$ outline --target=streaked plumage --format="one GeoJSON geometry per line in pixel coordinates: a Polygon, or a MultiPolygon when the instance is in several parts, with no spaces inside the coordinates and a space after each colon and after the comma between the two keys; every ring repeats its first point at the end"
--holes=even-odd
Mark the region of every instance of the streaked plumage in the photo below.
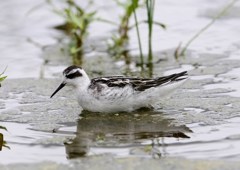
{"type": "Polygon", "coordinates": [[[70,66],[63,71],[63,81],[57,89],[52,95],[52,98],[63,86],[68,85],[73,86],[76,90],[78,101],[81,107],[85,110],[96,112],[107,112],[132,111],[144,107],[151,107],[154,103],[158,102],[159,99],[168,94],[172,91],[177,87],[182,84],[187,77],[187,72],[185,71],[180,73],[174,74],[168,76],[153,78],[155,79],[145,78],[135,78],[120,76],[116,76],[102,77],[94,78],[90,80],[85,71],[80,67],[74,66],[70,66]]]}

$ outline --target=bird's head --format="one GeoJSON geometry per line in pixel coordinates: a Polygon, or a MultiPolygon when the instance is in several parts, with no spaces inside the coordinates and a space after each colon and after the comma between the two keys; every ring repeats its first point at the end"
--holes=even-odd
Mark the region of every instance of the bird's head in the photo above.
{"type": "Polygon", "coordinates": [[[73,65],[68,67],[63,71],[63,80],[61,84],[59,86],[54,92],[51,96],[50,98],[51,98],[60,90],[65,86],[72,86],[76,88],[79,86],[83,86],[84,87],[90,83],[90,80],[88,76],[84,70],[81,67],[73,65]]]}

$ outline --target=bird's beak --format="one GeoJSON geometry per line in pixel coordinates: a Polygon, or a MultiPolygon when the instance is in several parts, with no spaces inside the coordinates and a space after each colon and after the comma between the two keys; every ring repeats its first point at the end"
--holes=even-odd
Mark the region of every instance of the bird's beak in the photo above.
{"type": "Polygon", "coordinates": [[[59,86],[54,92],[51,96],[50,98],[52,98],[57,92],[63,88],[66,84],[65,82],[62,82],[59,86]]]}

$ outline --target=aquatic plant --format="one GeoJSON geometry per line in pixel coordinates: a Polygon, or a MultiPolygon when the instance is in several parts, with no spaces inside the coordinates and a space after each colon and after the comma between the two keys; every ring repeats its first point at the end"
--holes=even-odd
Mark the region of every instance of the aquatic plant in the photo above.
{"type": "MultiPolygon", "coordinates": [[[[148,0],[144,1],[134,0],[127,0],[123,2],[118,0],[115,0],[119,7],[123,8],[124,14],[120,18],[120,24],[118,25],[117,34],[113,34],[111,40],[113,41],[109,45],[108,51],[111,56],[115,56],[117,57],[124,56],[126,64],[130,64],[131,60],[128,53],[129,51],[128,47],[129,37],[129,30],[136,28],[140,54],[140,62],[136,64],[143,69],[145,63],[142,48],[140,36],[139,24],[144,23],[148,25],[148,57],[146,66],[151,67],[153,58],[152,45],[152,40],[153,24],[159,25],[163,28],[165,28],[164,24],[153,21],[154,12],[155,0],[148,0]],[[140,7],[146,7],[147,15],[147,21],[138,21],[136,11],[140,7]],[[135,21],[134,25],[130,25],[130,20],[133,15],[135,21]]],[[[117,25],[116,23],[103,19],[96,17],[97,10],[89,10],[90,6],[92,8],[93,1],[89,0],[86,8],[82,7],[73,0],[64,0],[65,6],[67,7],[59,9],[54,8],[56,13],[64,18],[65,23],[55,28],[63,30],[70,36],[69,51],[73,59],[73,64],[77,65],[81,65],[84,52],[84,41],[88,34],[88,30],[90,25],[95,21],[100,21],[117,25]]],[[[52,0],[48,0],[54,7],[52,0]]]]}
{"type": "MultiPolygon", "coordinates": [[[[159,22],[154,21],[154,14],[155,0],[146,0],[145,3],[147,14],[147,21],[144,21],[138,22],[136,13],[135,9],[137,8],[134,8],[134,16],[136,27],[137,36],[138,40],[140,56],[140,62],[138,65],[142,66],[141,67],[142,72],[144,72],[144,57],[142,52],[142,48],[140,36],[140,33],[138,25],[140,23],[147,23],[148,27],[148,57],[146,66],[148,67],[148,71],[149,77],[152,77],[153,71],[153,60],[152,43],[152,35],[153,31],[152,30],[154,25],[160,26],[161,28],[166,29],[166,26],[163,24],[159,22]]],[[[133,2],[134,4],[134,1],[133,2]]]]}
{"type": "Polygon", "coordinates": [[[122,53],[126,51],[126,47],[128,44],[129,39],[128,34],[129,30],[130,30],[135,27],[136,29],[138,41],[140,57],[140,63],[138,64],[143,70],[144,61],[144,57],[143,55],[141,42],[140,35],[139,24],[146,23],[148,26],[148,59],[147,66],[151,67],[152,63],[153,56],[152,49],[152,29],[154,24],[159,26],[164,29],[167,27],[164,24],[157,22],[154,21],[154,12],[155,0],[148,0],[140,2],[139,0],[132,0],[130,1],[128,0],[124,3],[117,1],[120,7],[121,7],[125,10],[124,14],[121,18],[121,20],[118,31],[119,36],[114,35],[112,39],[113,39],[113,44],[115,45],[111,46],[110,50],[115,51],[115,54],[122,55],[122,53]],[[147,15],[147,21],[138,21],[136,11],[139,7],[143,7],[145,6],[146,7],[147,15]],[[132,15],[134,16],[135,24],[132,26],[130,26],[129,21],[132,15]]]}
{"type": "Polygon", "coordinates": [[[1,82],[5,80],[7,77],[8,76],[3,76],[4,73],[6,69],[6,67],[2,73],[0,73],[0,88],[1,86],[1,82]]]}
{"type": "Polygon", "coordinates": [[[129,41],[129,30],[130,30],[134,27],[130,26],[130,19],[135,12],[135,11],[139,6],[139,0],[127,0],[124,2],[120,2],[119,0],[115,0],[118,6],[118,7],[122,8],[124,12],[123,15],[120,16],[120,24],[118,25],[117,34],[113,34],[111,39],[112,43],[110,45],[109,43],[108,51],[113,55],[117,57],[119,57],[123,55],[125,58],[126,63],[128,63],[128,57],[127,52],[128,50],[126,49],[129,41]]]}
{"type": "MultiPolygon", "coordinates": [[[[6,145],[6,141],[4,141],[4,137],[2,133],[0,133],[0,152],[2,149],[2,147],[5,147],[10,148],[6,145]]],[[[7,66],[1,74],[0,72],[0,88],[1,86],[1,82],[5,80],[7,77],[8,76],[4,76],[3,77],[4,71],[5,73],[7,66]]],[[[0,125],[0,129],[3,130],[7,131],[7,128],[3,126],[0,125]]]]}
{"type": "Polygon", "coordinates": [[[155,0],[146,0],[147,17],[148,27],[148,64],[152,64],[153,55],[152,52],[152,34],[153,22],[154,12],[155,0]]]}
{"type": "Polygon", "coordinates": [[[179,43],[179,44],[174,53],[175,58],[177,59],[181,56],[184,56],[186,52],[186,51],[192,42],[195,40],[203,33],[215,23],[216,21],[217,20],[225,14],[226,14],[226,12],[239,0],[233,0],[233,1],[223,8],[211,21],[196,33],[193,37],[189,39],[183,48],[181,50],[181,44],[183,43],[179,43]]]}
{"type": "MultiPolygon", "coordinates": [[[[6,148],[10,149],[10,147],[6,145],[7,143],[8,142],[4,141],[4,137],[2,133],[0,133],[0,152],[2,149],[2,147],[6,147],[6,148]]],[[[7,128],[3,126],[0,125],[0,129],[3,130],[7,131],[7,128]]]]}
{"type": "MultiPolygon", "coordinates": [[[[65,22],[63,25],[56,27],[56,28],[65,30],[70,36],[69,51],[73,59],[73,64],[77,65],[81,65],[84,51],[83,47],[84,43],[84,41],[86,38],[88,34],[88,30],[90,25],[97,19],[95,15],[96,15],[96,11],[94,10],[89,10],[89,9],[92,5],[93,1],[88,1],[88,4],[86,8],[82,7],[73,0],[65,0],[64,3],[68,6],[62,9],[57,9],[55,6],[54,10],[55,12],[64,18],[65,22]]],[[[53,5],[51,1],[48,2],[52,4],[53,5]]]]}
{"type": "MultiPolygon", "coordinates": [[[[140,56],[141,65],[142,71],[144,68],[143,67],[144,59],[142,49],[141,41],[140,37],[140,33],[139,29],[137,16],[136,12],[135,8],[136,9],[135,7],[133,10],[134,14],[134,18],[136,26],[136,29],[138,41],[140,56]]],[[[132,1],[132,2],[134,6],[138,5],[138,3],[133,0],[132,1]]]]}

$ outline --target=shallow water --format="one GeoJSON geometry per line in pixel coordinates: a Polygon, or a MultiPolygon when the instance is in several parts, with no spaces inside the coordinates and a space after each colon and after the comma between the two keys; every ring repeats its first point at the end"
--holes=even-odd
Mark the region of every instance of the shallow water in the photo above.
{"type": "Polygon", "coordinates": [[[238,160],[240,153],[239,143],[240,135],[235,129],[239,126],[239,118],[228,119],[228,122],[220,125],[201,125],[201,123],[196,123],[185,125],[174,125],[173,120],[165,117],[162,113],[158,113],[144,112],[146,113],[137,113],[133,115],[129,114],[108,115],[100,114],[87,114],[81,117],[77,122],[77,126],[73,125],[69,125],[58,129],[55,133],[49,132],[44,132],[32,130],[30,125],[6,122],[1,122],[1,125],[8,127],[8,132],[4,134],[12,150],[4,149],[1,154],[5,155],[1,159],[1,163],[5,163],[36,162],[48,160],[60,163],[67,163],[67,159],[79,158],[94,155],[111,153],[114,157],[126,157],[130,156],[135,157],[155,158],[174,157],[183,157],[191,159],[223,159],[238,160]]]}
{"type": "MultiPolygon", "coordinates": [[[[50,101],[49,96],[60,81],[47,79],[39,80],[39,78],[57,78],[62,70],[70,61],[66,59],[66,54],[60,53],[58,49],[62,47],[58,39],[64,37],[62,33],[50,28],[61,23],[61,19],[50,12],[49,6],[42,1],[35,2],[27,0],[19,2],[15,0],[0,2],[0,21],[5,22],[0,27],[1,48],[0,53],[1,59],[0,68],[8,67],[6,74],[8,78],[1,89],[0,112],[0,124],[8,128],[8,132],[2,132],[11,150],[4,148],[1,155],[0,163],[35,162],[50,160],[55,162],[68,163],[66,158],[87,157],[109,153],[116,157],[138,157],[149,158],[176,157],[208,159],[221,159],[238,160],[240,156],[240,149],[238,145],[240,138],[238,130],[240,121],[239,116],[240,106],[239,69],[240,65],[239,56],[240,52],[239,29],[240,25],[238,12],[239,2],[235,5],[234,10],[218,21],[198,39],[191,46],[191,50],[186,57],[175,61],[172,54],[180,41],[185,42],[202,27],[209,22],[214,13],[228,1],[217,0],[213,2],[204,0],[194,1],[186,0],[179,2],[175,0],[165,0],[157,1],[156,10],[156,19],[168,25],[166,32],[156,27],[156,34],[154,40],[155,62],[164,57],[168,60],[154,64],[154,75],[165,75],[188,69],[190,76],[189,81],[169,98],[161,103],[160,108],[155,111],[143,111],[130,114],[98,114],[84,113],[79,116],[81,111],[74,98],[71,90],[67,89],[50,101]],[[29,38],[33,41],[40,44],[40,47],[30,42],[29,38]],[[37,9],[31,11],[31,9],[39,5],[37,9]],[[49,64],[44,64],[47,58],[49,64]],[[35,79],[22,79],[24,78],[37,78],[35,79]]],[[[85,66],[88,71],[100,72],[104,75],[125,73],[123,62],[115,62],[98,52],[94,51],[90,53],[85,66]],[[98,67],[90,65],[98,62],[98,67]],[[106,70],[106,65],[112,65],[106,70]]],[[[98,41],[112,28],[102,23],[97,23],[91,29],[90,39],[98,41]]],[[[105,9],[110,7],[114,12],[116,7],[111,3],[106,6],[103,2],[98,1],[101,10],[100,15],[109,17],[113,20],[118,17],[108,15],[105,9]]],[[[133,30],[130,34],[133,38],[130,43],[131,53],[136,54],[137,43],[136,34],[133,30]]],[[[142,39],[146,39],[146,28],[143,24],[142,39]]],[[[138,70],[133,64],[133,71],[138,70]]]]}
{"type": "MultiPolygon", "coordinates": [[[[47,160],[49,160],[57,162],[66,162],[66,156],[61,144],[50,144],[52,145],[44,144],[40,144],[36,141],[38,140],[50,138],[54,135],[53,134],[39,131],[34,131],[30,129],[28,129],[32,126],[28,124],[24,124],[9,122],[1,122],[1,125],[7,127],[8,131],[9,132],[4,132],[4,137],[8,144],[7,144],[10,148],[11,149],[4,148],[1,152],[1,163],[7,164],[12,163],[30,163],[42,161],[47,160]]],[[[62,137],[64,138],[67,136],[65,135],[62,137]]]]}

